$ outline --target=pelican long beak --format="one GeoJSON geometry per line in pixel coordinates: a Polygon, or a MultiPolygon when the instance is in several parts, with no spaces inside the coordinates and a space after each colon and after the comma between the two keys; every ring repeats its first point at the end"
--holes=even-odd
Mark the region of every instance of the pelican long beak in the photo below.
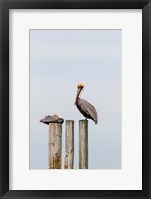
{"type": "Polygon", "coordinates": [[[77,90],[76,100],[75,101],[74,105],[76,105],[76,103],[78,96],[79,96],[82,89],[80,86],[77,90]]]}

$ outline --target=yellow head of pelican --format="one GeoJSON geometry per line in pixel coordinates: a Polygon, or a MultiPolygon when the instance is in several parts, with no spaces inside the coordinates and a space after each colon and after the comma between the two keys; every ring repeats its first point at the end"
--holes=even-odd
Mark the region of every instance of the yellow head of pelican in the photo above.
{"type": "Polygon", "coordinates": [[[60,114],[59,113],[55,113],[54,116],[56,116],[60,118],[61,118],[60,114]]]}
{"type": "Polygon", "coordinates": [[[84,88],[85,85],[84,82],[80,82],[79,84],[78,82],[77,88],[84,88]]]}

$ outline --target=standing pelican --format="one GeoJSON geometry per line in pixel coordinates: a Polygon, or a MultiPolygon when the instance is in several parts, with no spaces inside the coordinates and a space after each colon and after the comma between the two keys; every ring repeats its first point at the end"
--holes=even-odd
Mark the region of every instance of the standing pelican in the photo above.
{"type": "Polygon", "coordinates": [[[95,107],[85,100],[80,98],[79,99],[80,94],[84,87],[84,83],[82,82],[80,82],[77,86],[77,93],[76,97],[75,104],[79,110],[83,115],[85,117],[93,120],[95,123],[96,125],[98,122],[98,117],[95,107]]]}
{"type": "Polygon", "coordinates": [[[49,116],[51,115],[46,116],[42,119],[39,121],[41,122],[49,125],[49,123],[61,123],[61,125],[64,121],[65,120],[61,117],[60,116],[59,114],[54,114],[53,116],[49,116]]]}

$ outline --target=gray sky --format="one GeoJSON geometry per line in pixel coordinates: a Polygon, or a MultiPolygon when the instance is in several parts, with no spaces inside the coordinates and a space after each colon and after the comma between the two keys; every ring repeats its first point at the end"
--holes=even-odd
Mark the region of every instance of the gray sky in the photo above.
{"type": "MultiPolygon", "coordinates": [[[[81,81],[85,82],[85,88],[81,96],[95,106],[98,113],[99,124],[95,125],[93,121],[89,119],[89,169],[121,169],[121,139],[122,91],[122,30],[30,30],[30,169],[48,169],[48,126],[41,123],[38,121],[46,115],[51,115],[58,112],[65,120],[68,119],[75,120],[75,168],[78,169],[78,120],[83,119],[83,117],[74,105],[77,84],[81,81]]],[[[64,159],[65,137],[64,133],[65,125],[63,125],[63,161],[64,159]]]]}

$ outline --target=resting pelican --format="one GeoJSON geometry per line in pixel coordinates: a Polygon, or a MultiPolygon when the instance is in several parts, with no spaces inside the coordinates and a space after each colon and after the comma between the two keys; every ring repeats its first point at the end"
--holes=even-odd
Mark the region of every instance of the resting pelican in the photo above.
{"type": "Polygon", "coordinates": [[[41,122],[49,125],[49,123],[61,123],[61,125],[64,121],[65,120],[61,117],[60,116],[59,114],[54,114],[53,116],[49,116],[51,115],[46,116],[42,119],[39,121],[41,122]]]}
{"type": "Polygon", "coordinates": [[[95,123],[96,125],[98,122],[98,117],[95,107],[88,102],[86,100],[82,99],[79,98],[80,94],[84,87],[84,83],[82,82],[80,82],[77,86],[77,93],[76,97],[75,104],[79,110],[83,115],[85,117],[93,120],[95,123]]]}

